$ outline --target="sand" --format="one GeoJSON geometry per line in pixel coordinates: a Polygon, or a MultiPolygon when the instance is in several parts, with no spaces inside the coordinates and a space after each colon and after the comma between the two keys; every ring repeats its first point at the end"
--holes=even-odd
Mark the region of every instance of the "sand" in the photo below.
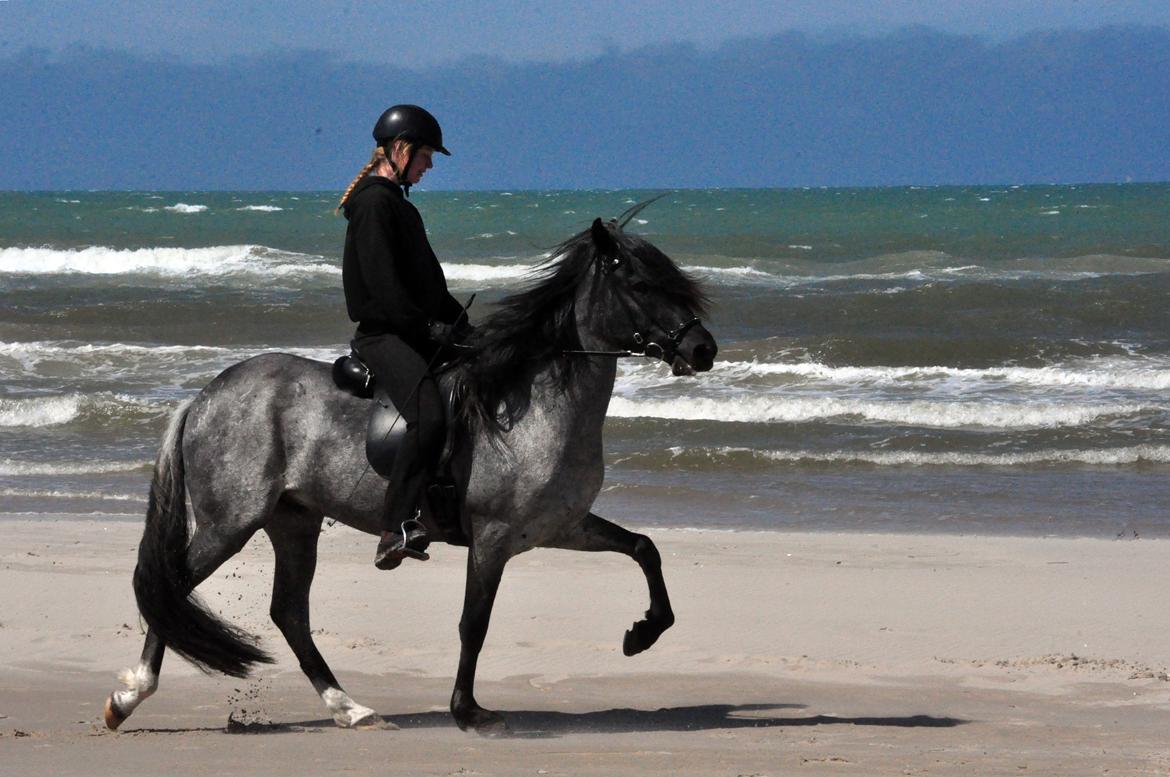
{"type": "Polygon", "coordinates": [[[199,590],[225,617],[260,634],[280,662],[247,681],[204,676],[171,654],[164,663],[160,688],[116,733],[105,730],[100,712],[118,671],[135,663],[143,641],[129,582],[140,528],[132,523],[95,519],[27,520],[0,518],[0,772],[6,775],[90,774],[295,775],[307,774],[502,775],[1135,775],[1170,774],[1170,608],[1166,606],[1170,541],[655,530],[678,621],[652,650],[631,659],[620,654],[622,633],[647,605],[638,567],[621,557],[538,550],[514,560],[507,570],[479,670],[478,699],[506,715],[514,736],[491,740],[457,730],[446,710],[458,652],[457,634],[465,550],[438,547],[432,560],[381,573],[370,565],[373,539],[340,526],[325,529],[313,602],[317,643],[354,700],[373,707],[400,730],[345,731],[335,726],[267,616],[272,563],[266,540],[260,536],[199,590]]]}

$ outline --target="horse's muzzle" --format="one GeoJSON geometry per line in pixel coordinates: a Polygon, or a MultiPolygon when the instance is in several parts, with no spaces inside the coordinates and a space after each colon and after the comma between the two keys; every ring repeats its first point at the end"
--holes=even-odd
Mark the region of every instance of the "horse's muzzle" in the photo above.
{"type": "Polygon", "coordinates": [[[671,361],[672,371],[675,376],[681,376],[708,371],[712,368],[718,347],[712,335],[700,324],[690,328],[676,349],[674,357],[671,361]]]}

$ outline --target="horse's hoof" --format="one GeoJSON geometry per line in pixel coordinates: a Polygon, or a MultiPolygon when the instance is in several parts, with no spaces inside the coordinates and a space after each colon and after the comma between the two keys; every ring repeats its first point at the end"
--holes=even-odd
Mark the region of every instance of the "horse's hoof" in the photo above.
{"type": "Polygon", "coordinates": [[[370,714],[352,723],[350,727],[356,730],[399,730],[399,726],[389,721],[384,720],[381,716],[376,713],[371,712],[370,714]]]}
{"type": "Polygon", "coordinates": [[[366,730],[397,730],[397,726],[384,720],[374,709],[355,704],[333,714],[334,722],[341,728],[366,730]]]}
{"type": "Polygon", "coordinates": [[[484,718],[474,726],[476,733],[485,738],[500,738],[509,736],[511,731],[502,715],[494,712],[483,711],[485,712],[484,718]]]}
{"type": "Polygon", "coordinates": [[[664,631],[666,627],[644,620],[636,623],[625,633],[623,641],[623,654],[628,657],[636,655],[653,646],[664,631]]]}
{"type": "Polygon", "coordinates": [[[481,708],[477,708],[470,712],[456,715],[456,722],[459,728],[464,731],[473,730],[482,737],[495,738],[507,736],[511,733],[503,716],[498,713],[481,708]]]}
{"type": "Polygon", "coordinates": [[[122,723],[129,717],[121,712],[114,701],[113,693],[108,698],[104,706],[104,721],[108,729],[113,730],[117,730],[122,723]]]}

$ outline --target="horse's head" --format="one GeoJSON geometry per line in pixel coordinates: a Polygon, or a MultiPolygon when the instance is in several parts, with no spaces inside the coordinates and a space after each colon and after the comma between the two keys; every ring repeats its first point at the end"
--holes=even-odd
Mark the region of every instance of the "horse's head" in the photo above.
{"type": "Polygon", "coordinates": [[[659,358],[672,366],[674,375],[687,375],[711,369],[718,349],[714,338],[701,323],[699,316],[705,309],[706,298],[697,282],[681,271],[669,257],[643,238],[624,232],[616,221],[605,223],[599,218],[594,221],[589,231],[594,256],[591,282],[582,289],[575,307],[582,344],[588,349],[619,349],[659,358]]]}

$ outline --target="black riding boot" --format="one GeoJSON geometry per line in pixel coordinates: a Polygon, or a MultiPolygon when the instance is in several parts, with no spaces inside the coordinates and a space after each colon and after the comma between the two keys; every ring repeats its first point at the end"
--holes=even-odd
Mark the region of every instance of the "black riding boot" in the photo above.
{"type": "Polygon", "coordinates": [[[425,552],[429,542],[418,511],[433,466],[444,440],[444,410],[437,385],[422,354],[393,334],[356,338],[353,345],[374,372],[377,384],[385,389],[401,414],[406,430],[388,479],[381,539],[376,552],[375,565],[380,569],[395,569],[405,557],[424,560],[430,557],[425,552]]]}
{"type": "Polygon", "coordinates": [[[403,522],[398,531],[383,530],[374,561],[376,568],[383,570],[392,570],[399,566],[404,558],[409,557],[418,560],[428,560],[429,556],[425,551],[429,544],[429,539],[422,523],[416,518],[403,522]]]}

